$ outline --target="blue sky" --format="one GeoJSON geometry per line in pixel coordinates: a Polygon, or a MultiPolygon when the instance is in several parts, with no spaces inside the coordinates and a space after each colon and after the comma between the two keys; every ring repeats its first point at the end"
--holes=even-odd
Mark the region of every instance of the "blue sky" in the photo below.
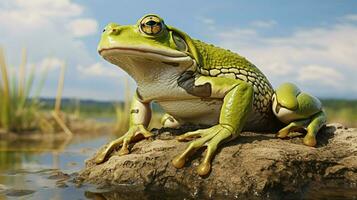
{"type": "MultiPolygon", "coordinates": [[[[299,85],[302,89],[319,97],[350,98],[357,99],[357,65],[355,61],[357,54],[357,1],[338,0],[318,1],[287,1],[283,0],[267,1],[239,1],[235,0],[215,1],[200,0],[196,1],[179,1],[157,0],[153,1],[123,0],[97,1],[90,0],[3,0],[0,3],[0,45],[5,49],[8,63],[16,67],[19,63],[22,47],[26,47],[29,53],[28,64],[35,65],[39,74],[43,66],[49,66],[50,72],[42,96],[53,97],[56,93],[56,85],[60,65],[64,62],[68,64],[64,93],[66,97],[106,100],[114,100],[123,99],[124,83],[128,76],[118,68],[106,62],[97,55],[96,48],[103,27],[110,22],[122,24],[133,24],[142,16],[148,13],[155,13],[164,18],[165,22],[186,32],[192,37],[230,49],[246,57],[260,68],[275,86],[283,82],[290,81],[299,85]]],[[[135,83],[129,78],[131,88],[135,89],[135,83]]]]}

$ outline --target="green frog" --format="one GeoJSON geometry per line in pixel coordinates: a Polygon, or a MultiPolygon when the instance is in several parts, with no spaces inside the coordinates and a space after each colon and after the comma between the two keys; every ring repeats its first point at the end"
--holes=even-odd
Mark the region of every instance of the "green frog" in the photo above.
{"type": "Polygon", "coordinates": [[[185,133],[176,138],[180,141],[190,141],[186,149],[172,160],[173,167],[182,168],[190,155],[202,147],[206,147],[204,158],[197,169],[197,173],[203,177],[211,172],[211,162],[219,146],[223,143],[237,138],[242,131],[270,132],[277,131],[277,137],[282,138],[288,137],[291,132],[304,129],[306,134],[303,140],[304,144],[312,147],[316,145],[316,134],[326,122],[326,116],[318,99],[299,90],[297,86],[291,83],[283,83],[275,91],[264,74],[253,64],[238,54],[192,38],[184,32],[172,26],[167,25],[159,15],[149,14],[142,17],[135,25],[120,25],[112,22],[105,27],[98,48],[98,52],[104,59],[126,71],[137,82],[137,89],[132,101],[130,113],[130,128],[124,135],[106,145],[107,146],[96,155],[96,163],[100,164],[108,159],[115,149],[119,149],[115,154],[122,155],[130,153],[129,144],[153,136],[147,128],[151,118],[151,102],[155,102],[161,106],[166,113],[161,120],[163,127],[178,128],[186,124],[203,125],[207,127],[185,133]]]}

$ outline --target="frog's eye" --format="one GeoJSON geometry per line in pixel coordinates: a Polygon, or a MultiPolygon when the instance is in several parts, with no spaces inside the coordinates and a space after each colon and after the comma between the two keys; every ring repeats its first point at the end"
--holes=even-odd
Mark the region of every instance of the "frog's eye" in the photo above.
{"type": "Polygon", "coordinates": [[[144,18],[143,18],[141,22],[140,23],[140,30],[146,34],[150,35],[154,35],[160,33],[163,29],[163,22],[161,19],[156,16],[148,16],[144,18]]]}
{"type": "Polygon", "coordinates": [[[188,47],[186,42],[185,41],[185,40],[175,33],[173,33],[173,39],[177,47],[180,51],[184,51],[186,52],[188,51],[188,47]]]}

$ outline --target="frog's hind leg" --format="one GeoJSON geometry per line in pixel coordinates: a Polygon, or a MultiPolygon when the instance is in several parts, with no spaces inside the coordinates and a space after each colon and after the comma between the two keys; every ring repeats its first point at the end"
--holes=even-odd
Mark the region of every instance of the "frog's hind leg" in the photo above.
{"type": "Polygon", "coordinates": [[[167,128],[179,128],[181,125],[174,117],[167,113],[165,113],[161,119],[161,123],[162,127],[167,128]]]}
{"type": "Polygon", "coordinates": [[[285,83],[278,87],[275,93],[272,98],[272,109],[275,115],[279,120],[287,125],[278,132],[277,136],[280,138],[284,138],[288,136],[290,132],[295,131],[298,129],[305,129],[307,133],[304,139],[304,144],[308,146],[316,146],[316,135],[319,130],[326,122],[326,116],[322,108],[321,102],[315,97],[303,92],[295,85],[291,83],[285,83]]]}
{"type": "Polygon", "coordinates": [[[307,127],[307,133],[305,136],[303,141],[305,145],[310,146],[315,146],[317,142],[316,141],[316,137],[317,133],[321,128],[322,126],[326,124],[326,115],[323,110],[313,116],[311,120],[311,121],[307,127]]]}
{"type": "Polygon", "coordinates": [[[289,135],[292,131],[304,129],[307,130],[307,134],[305,136],[303,140],[304,144],[308,146],[315,146],[317,142],[316,140],[316,136],[318,132],[321,128],[326,122],[326,117],[325,112],[321,111],[311,117],[311,118],[307,119],[299,120],[291,122],[277,133],[277,137],[281,138],[285,138],[289,136],[289,135]]]}
{"type": "Polygon", "coordinates": [[[277,133],[277,137],[281,138],[285,138],[289,136],[289,133],[295,130],[301,129],[305,129],[308,124],[309,124],[311,120],[309,119],[305,119],[303,120],[299,120],[291,122],[288,125],[278,131],[280,132],[277,133]]]}

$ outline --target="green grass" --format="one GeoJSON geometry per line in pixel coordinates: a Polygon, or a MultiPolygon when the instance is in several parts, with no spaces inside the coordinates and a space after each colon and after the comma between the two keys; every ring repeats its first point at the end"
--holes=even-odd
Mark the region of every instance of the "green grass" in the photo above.
{"type": "Polygon", "coordinates": [[[40,113],[38,112],[40,108],[40,103],[38,100],[38,96],[43,86],[47,71],[45,70],[42,75],[41,79],[36,90],[35,94],[31,99],[29,98],[30,92],[33,88],[33,83],[35,76],[35,67],[32,66],[27,76],[26,71],[27,70],[26,63],[26,59],[27,55],[26,50],[23,50],[22,55],[21,63],[17,70],[19,70],[15,74],[15,68],[10,68],[6,63],[4,51],[0,47],[0,67],[1,71],[0,88],[0,129],[5,130],[5,132],[22,132],[35,130],[39,128],[39,123],[40,113]]]}
{"type": "Polygon", "coordinates": [[[328,122],[337,122],[342,124],[348,127],[357,127],[357,100],[353,100],[335,99],[323,99],[322,102],[328,118],[328,122]]]}

